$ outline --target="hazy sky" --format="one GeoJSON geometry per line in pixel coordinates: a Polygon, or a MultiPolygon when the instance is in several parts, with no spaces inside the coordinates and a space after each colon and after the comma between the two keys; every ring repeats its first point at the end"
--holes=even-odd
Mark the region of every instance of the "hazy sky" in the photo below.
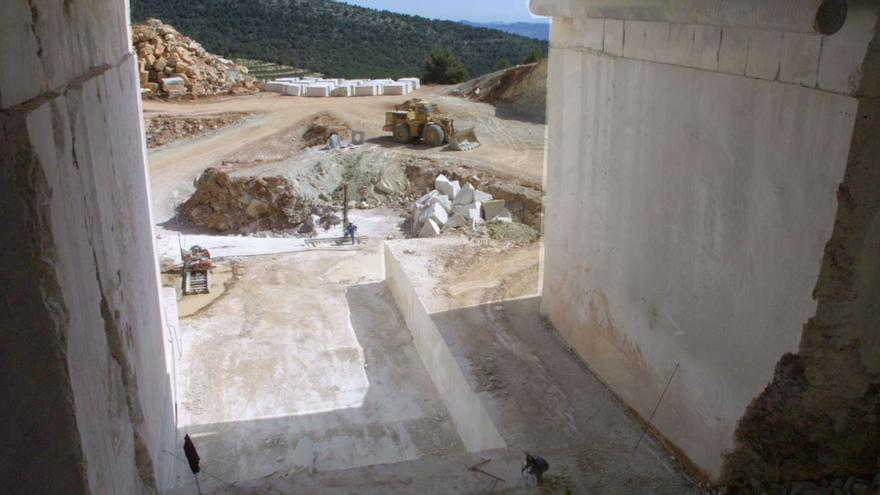
{"type": "Polygon", "coordinates": [[[337,0],[346,3],[377,9],[437,19],[458,20],[466,20],[480,22],[500,21],[498,22],[538,21],[542,19],[533,18],[528,9],[528,0],[522,0],[356,0],[337,0]]]}

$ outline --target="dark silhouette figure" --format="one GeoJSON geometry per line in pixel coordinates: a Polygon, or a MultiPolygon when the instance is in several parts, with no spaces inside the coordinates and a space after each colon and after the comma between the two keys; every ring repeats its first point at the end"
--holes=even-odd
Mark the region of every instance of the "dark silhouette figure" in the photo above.
{"type": "Polygon", "coordinates": [[[537,456],[533,456],[526,452],[525,456],[525,460],[521,471],[535,476],[537,482],[541,483],[545,472],[549,470],[549,463],[541,457],[537,456]]]}

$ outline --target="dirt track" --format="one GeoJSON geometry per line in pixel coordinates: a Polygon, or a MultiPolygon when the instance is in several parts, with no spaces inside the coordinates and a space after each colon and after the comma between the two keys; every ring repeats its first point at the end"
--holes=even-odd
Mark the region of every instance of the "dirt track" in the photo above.
{"type": "Polygon", "coordinates": [[[217,165],[234,152],[238,156],[246,154],[248,145],[300,126],[317,113],[329,112],[345,120],[355,128],[365,130],[368,144],[396,150],[402,153],[415,154],[513,175],[537,185],[542,183],[545,125],[518,120],[500,119],[491,105],[440,95],[444,87],[424,87],[408,97],[313,98],[289,97],[266,93],[250,96],[204,99],[196,101],[165,102],[153,100],[144,102],[144,114],[147,119],[159,116],[202,116],[236,112],[255,112],[254,116],[240,123],[196,139],[176,142],[152,151],[149,158],[154,215],[157,223],[172,218],[175,201],[174,192],[180,190],[178,202],[182,201],[191,189],[192,180],[206,168],[217,165]],[[455,119],[458,129],[474,126],[484,146],[471,152],[446,151],[442,148],[428,148],[421,145],[398,145],[383,131],[384,111],[410,97],[419,97],[438,102],[455,119]]]}

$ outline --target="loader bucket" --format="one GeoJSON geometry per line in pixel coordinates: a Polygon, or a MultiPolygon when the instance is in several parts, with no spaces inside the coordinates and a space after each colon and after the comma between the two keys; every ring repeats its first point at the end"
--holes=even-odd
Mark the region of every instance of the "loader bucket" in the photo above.
{"type": "Polygon", "coordinates": [[[457,132],[452,136],[450,137],[449,144],[451,149],[459,151],[468,151],[473,150],[481,146],[481,144],[477,137],[473,128],[469,128],[464,130],[457,132]]]}

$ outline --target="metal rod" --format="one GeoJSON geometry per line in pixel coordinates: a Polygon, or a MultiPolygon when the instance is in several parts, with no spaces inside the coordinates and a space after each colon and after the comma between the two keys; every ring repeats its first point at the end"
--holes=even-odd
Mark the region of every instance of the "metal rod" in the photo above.
{"type": "Polygon", "coordinates": [[[196,481],[197,491],[198,495],[202,495],[202,493],[200,489],[200,486],[198,477],[197,473],[194,473],[195,481],[196,481]]]}
{"type": "Polygon", "coordinates": [[[633,450],[633,454],[636,452],[639,446],[651,425],[651,423],[670,385],[672,380],[679,368],[681,364],[677,363],[664,388],[662,393],[655,406],[649,418],[646,426],[633,450]]]}
{"type": "Polygon", "coordinates": [[[490,473],[479,468],[474,468],[473,471],[477,472],[495,479],[502,482],[506,481],[502,478],[490,473]]]}
{"type": "Polygon", "coordinates": [[[348,185],[343,183],[343,233],[344,233],[343,237],[345,237],[345,233],[348,226],[348,185]]]}
{"type": "Polygon", "coordinates": [[[495,479],[495,480],[503,482],[506,480],[497,476],[481,469],[480,467],[490,462],[491,458],[485,459],[478,463],[468,468],[470,470],[477,472],[495,479]]]}

